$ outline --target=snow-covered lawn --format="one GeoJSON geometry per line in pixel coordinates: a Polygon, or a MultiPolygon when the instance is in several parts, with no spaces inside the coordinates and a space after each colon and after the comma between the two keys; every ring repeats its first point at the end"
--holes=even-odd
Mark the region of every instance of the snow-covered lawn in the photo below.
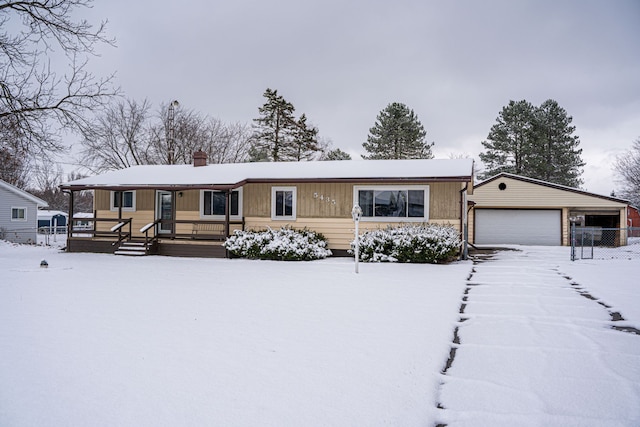
{"type": "Polygon", "coordinates": [[[429,426],[445,420],[450,425],[551,425],[640,425],[640,336],[611,329],[610,311],[620,312],[628,325],[640,327],[638,283],[640,261],[568,261],[568,248],[520,248],[522,252],[503,252],[496,259],[473,266],[471,262],[436,265],[361,264],[358,276],[348,258],[299,263],[154,257],[130,258],[98,254],[68,254],[41,247],[15,246],[0,241],[0,426],[155,426],[196,425],[243,426],[429,426]],[[456,326],[461,341],[451,368],[443,375],[456,326]],[[460,306],[467,285],[471,284],[463,316],[469,319],[460,323],[460,306]],[[607,304],[609,309],[579,294],[584,289],[607,304]],[[50,263],[48,270],[38,267],[43,257],[50,263]]]}

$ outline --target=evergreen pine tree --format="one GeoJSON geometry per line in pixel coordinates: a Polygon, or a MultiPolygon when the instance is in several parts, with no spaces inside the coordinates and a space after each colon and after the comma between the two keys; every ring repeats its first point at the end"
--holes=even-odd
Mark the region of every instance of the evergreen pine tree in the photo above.
{"type": "Polygon", "coordinates": [[[263,96],[267,99],[264,105],[259,108],[260,118],[254,119],[256,131],[254,135],[254,143],[251,151],[258,153],[267,153],[270,161],[278,161],[282,160],[282,152],[286,150],[291,138],[292,124],[296,122],[293,115],[294,109],[292,104],[288,102],[274,90],[267,88],[263,96]]]}
{"type": "Polygon", "coordinates": [[[549,99],[538,108],[527,101],[511,101],[500,112],[495,124],[491,127],[487,140],[482,142],[485,151],[479,155],[486,168],[485,173],[481,175],[483,179],[502,172],[512,173],[576,188],[582,184],[581,176],[584,163],[580,157],[579,138],[574,135],[575,127],[571,125],[572,119],[556,101],[549,99]]]}
{"type": "Polygon", "coordinates": [[[534,106],[527,101],[523,100],[518,102],[512,101],[500,111],[496,124],[491,127],[486,141],[481,142],[486,151],[480,154],[480,158],[486,167],[486,172],[482,175],[483,179],[502,172],[506,172],[525,176],[528,169],[527,163],[530,159],[530,155],[533,149],[534,132],[534,106]]]}
{"type": "Polygon", "coordinates": [[[352,160],[351,156],[347,153],[338,148],[325,152],[320,159],[321,160],[325,161],[336,160],[352,160]]]}
{"type": "Polygon", "coordinates": [[[305,114],[302,114],[299,119],[295,122],[295,126],[291,133],[292,139],[291,143],[287,147],[287,151],[285,160],[293,160],[295,161],[310,160],[316,156],[320,150],[317,137],[318,129],[307,124],[307,119],[305,114]]]}
{"type": "Polygon", "coordinates": [[[578,148],[580,142],[578,136],[573,135],[576,126],[571,126],[572,119],[556,101],[549,99],[536,109],[535,115],[536,135],[536,143],[535,158],[532,162],[533,171],[538,179],[572,187],[578,187],[584,182],[580,177],[584,163],[581,158],[582,149],[578,148]]]}
{"type": "Polygon", "coordinates": [[[274,90],[267,89],[263,96],[268,100],[259,110],[261,117],[254,119],[254,129],[253,142],[249,155],[249,161],[294,161],[311,160],[322,150],[318,140],[318,129],[308,124],[306,115],[302,114],[297,121],[294,115],[295,108],[274,90]]]}
{"type": "Polygon", "coordinates": [[[367,140],[363,145],[368,154],[361,156],[365,159],[423,159],[434,158],[431,149],[433,143],[425,142],[426,132],[415,113],[402,103],[391,103],[378,114],[374,127],[370,128],[367,140]]]}

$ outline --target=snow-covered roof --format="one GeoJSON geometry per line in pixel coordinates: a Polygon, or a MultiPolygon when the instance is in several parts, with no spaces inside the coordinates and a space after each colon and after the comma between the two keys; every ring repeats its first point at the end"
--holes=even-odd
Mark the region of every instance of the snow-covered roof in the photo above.
{"type": "Polygon", "coordinates": [[[68,216],[68,213],[63,212],[58,210],[38,210],[37,215],[38,219],[50,219],[54,216],[62,215],[63,216],[68,216]]]}
{"type": "Polygon", "coordinates": [[[94,216],[95,215],[91,212],[77,212],[79,213],[74,213],[74,218],[93,218],[94,216]]]}
{"type": "Polygon", "coordinates": [[[289,180],[293,181],[301,180],[362,179],[450,179],[457,178],[461,180],[471,179],[473,163],[472,159],[430,159],[428,160],[386,160],[291,162],[270,162],[223,164],[215,164],[197,167],[190,165],[146,165],[127,168],[69,182],[62,185],[63,188],[83,187],[154,186],[235,185],[247,181],[289,180]]]}
{"type": "Polygon", "coordinates": [[[47,207],[49,203],[29,193],[2,180],[0,180],[0,188],[3,188],[17,195],[34,203],[40,207],[47,207]]]}

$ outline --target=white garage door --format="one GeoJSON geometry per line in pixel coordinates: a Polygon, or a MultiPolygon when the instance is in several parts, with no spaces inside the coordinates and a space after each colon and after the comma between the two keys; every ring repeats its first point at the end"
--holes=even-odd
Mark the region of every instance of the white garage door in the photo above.
{"type": "Polygon", "coordinates": [[[480,244],[511,244],[534,245],[561,245],[561,210],[529,210],[507,209],[475,209],[475,243],[480,244]]]}

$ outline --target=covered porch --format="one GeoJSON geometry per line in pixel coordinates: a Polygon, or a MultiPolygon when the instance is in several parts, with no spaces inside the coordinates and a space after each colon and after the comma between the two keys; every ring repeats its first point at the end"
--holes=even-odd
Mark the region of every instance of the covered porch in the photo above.
{"type": "Polygon", "coordinates": [[[69,222],[67,241],[67,252],[93,252],[135,256],[148,255],[186,256],[193,257],[224,257],[228,255],[222,244],[235,230],[245,230],[244,218],[232,215],[230,210],[231,190],[191,188],[103,188],[69,188],[64,190],[70,195],[69,222]],[[74,216],[74,200],[76,191],[94,190],[94,208],[93,217],[89,220],[84,216],[74,216]],[[199,198],[202,191],[214,191],[220,195],[218,211],[217,219],[201,218],[199,198]]]}

